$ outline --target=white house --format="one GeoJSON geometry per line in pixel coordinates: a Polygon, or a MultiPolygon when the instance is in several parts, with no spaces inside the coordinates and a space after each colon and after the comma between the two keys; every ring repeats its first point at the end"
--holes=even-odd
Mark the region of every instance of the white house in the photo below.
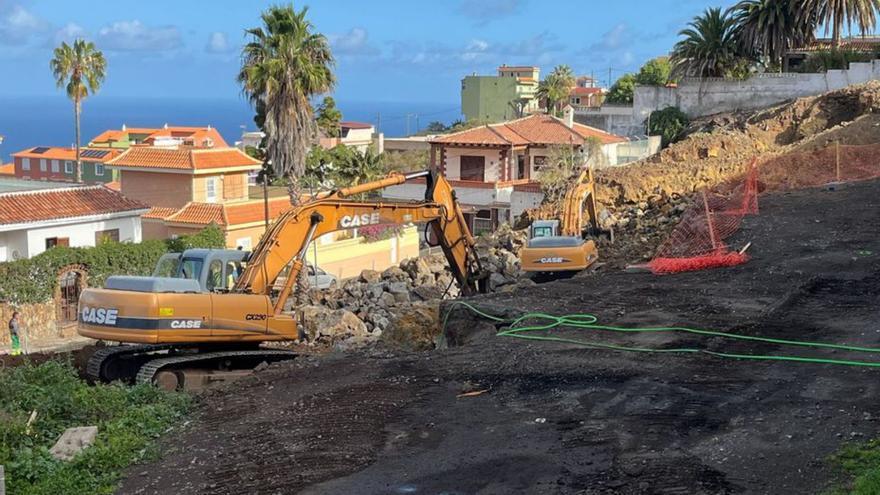
{"type": "Polygon", "coordinates": [[[108,240],[123,242],[141,242],[141,215],[150,210],[148,206],[127,198],[118,192],[101,185],[82,187],[30,181],[21,181],[43,186],[43,189],[25,188],[6,183],[14,179],[5,179],[0,185],[0,262],[32,257],[54,246],[87,247],[108,240]]]}

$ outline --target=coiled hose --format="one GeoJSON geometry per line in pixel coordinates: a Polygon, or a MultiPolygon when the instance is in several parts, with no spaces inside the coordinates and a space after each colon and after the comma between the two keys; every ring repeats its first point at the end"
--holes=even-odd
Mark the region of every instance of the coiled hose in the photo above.
{"type": "Polygon", "coordinates": [[[596,316],[586,313],[577,313],[559,316],[545,313],[535,312],[526,313],[514,319],[507,319],[487,313],[464,301],[454,301],[443,319],[442,331],[445,330],[450,315],[456,307],[461,306],[483,318],[504,326],[497,332],[496,336],[538,341],[567,343],[587,348],[631,352],[656,353],[680,353],[703,354],[724,358],[766,361],[785,361],[868,367],[880,367],[880,362],[806,357],[808,356],[743,354],[713,351],[701,348],[666,348],[662,349],[628,346],[606,343],[588,342],[572,338],[550,335],[550,331],[560,327],[578,329],[630,333],[676,332],[738,340],[767,343],[789,346],[842,350],[869,353],[880,353],[880,348],[865,347],[841,344],[772,338],[735,334],[703,329],[684,327],[623,327],[599,324],[596,316]],[[541,330],[549,334],[534,335],[541,330]]]}

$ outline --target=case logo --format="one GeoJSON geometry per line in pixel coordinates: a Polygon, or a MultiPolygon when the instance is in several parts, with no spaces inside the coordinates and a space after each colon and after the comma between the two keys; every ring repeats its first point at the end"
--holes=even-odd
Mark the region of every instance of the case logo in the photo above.
{"type": "Polygon", "coordinates": [[[172,320],[169,326],[173,329],[197,329],[201,328],[202,322],[201,320],[172,320]]]}
{"type": "Polygon", "coordinates": [[[349,228],[376,224],[380,224],[380,216],[378,212],[375,212],[370,214],[352,215],[346,215],[341,218],[339,222],[340,227],[345,228],[349,228]]]}
{"type": "Polygon", "coordinates": [[[116,325],[118,314],[118,310],[113,308],[91,308],[86,306],[82,306],[80,314],[80,318],[82,322],[87,323],[106,325],[116,325]]]}
{"type": "Polygon", "coordinates": [[[538,260],[537,259],[537,263],[542,264],[552,264],[563,263],[571,260],[561,257],[545,257],[538,260]]]}

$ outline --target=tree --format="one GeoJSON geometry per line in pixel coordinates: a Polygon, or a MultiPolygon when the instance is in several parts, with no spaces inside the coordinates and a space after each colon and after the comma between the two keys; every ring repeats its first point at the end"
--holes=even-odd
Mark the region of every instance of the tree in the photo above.
{"type": "Polygon", "coordinates": [[[547,111],[552,114],[558,111],[559,104],[565,100],[570,93],[571,89],[575,84],[575,79],[571,68],[566,65],[560,65],[555,67],[551,73],[542,81],[539,84],[537,96],[547,100],[547,111]]]}
{"type": "Polygon", "coordinates": [[[447,126],[443,122],[437,121],[432,121],[426,126],[425,131],[429,133],[441,133],[447,131],[447,126]]]}
{"type": "Polygon", "coordinates": [[[709,8],[701,15],[696,16],[679,35],[685,37],[675,44],[670,59],[673,65],[673,74],[677,76],[712,77],[724,77],[737,68],[741,60],[737,37],[736,18],[718,8],[709,8]]]}
{"type": "Polygon", "coordinates": [[[643,65],[635,76],[635,83],[641,85],[664,86],[670,81],[671,71],[671,65],[668,57],[663,56],[652,59],[647,62],[643,65]]]}
{"type": "Polygon", "coordinates": [[[70,45],[63,41],[54,51],[54,57],[49,63],[58,88],[65,87],[67,95],[74,103],[75,125],[75,151],[76,161],[75,178],[76,182],[82,182],[82,167],[80,149],[80,121],[82,101],[91,94],[95,94],[99,89],[105,78],[107,64],[102,52],[98,51],[93,43],[78,39],[70,45]]]}
{"type": "Polygon", "coordinates": [[[802,12],[802,3],[789,0],[742,0],[729,10],[736,22],[736,36],[742,53],[760,56],[781,68],[782,58],[789,49],[807,44],[813,39],[816,26],[816,15],[810,15],[810,11],[802,12]]]}
{"type": "Polygon", "coordinates": [[[688,117],[677,107],[670,106],[660,110],[651,112],[647,121],[648,135],[660,135],[662,140],[662,146],[665,147],[679,139],[689,123],[688,117]]]}
{"type": "Polygon", "coordinates": [[[615,82],[610,89],[606,98],[606,102],[610,103],[623,104],[632,103],[636,81],[634,74],[626,73],[615,82]]]}
{"type": "Polygon", "coordinates": [[[569,146],[554,146],[549,148],[545,166],[542,166],[537,179],[544,195],[543,202],[559,206],[566,194],[585,167],[601,165],[600,161],[605,157],[602,153],[602,143],[598,138],[592,137],[585,140],[582,146],[576,148],[569,146]]]}
{"type": "Polygon", "coordinates": [[[318,108],[316,122],[318,127],[329,137],[338,137],[340,134],[340,122],[343,115],[336,106],[335,101],[332,97],[326,96],[318,108]]]}
{"type": "Polygon", "coordinates": [[[514,112],[515,118],[522,118],[525,114],[525,109],[532,100],[531,98],[519,97],[508,102],[509,105],[514,112]]]}
{"type": "Polygon", "coordinates": [[[876,26],[876,13],[880,6],[880,0],[803,0],[804,5],[800,7],[801,17],[815,20],[816,24],[824,24],[826,33],[830,27],[832,34],[832,47],[838,50],[841,46],[841,33],[845,23],[848,31],[852,32],[852,27],[855,23],[861,34],[868,34],[876,26]]]}
{"type": "Polygon", "coordinates": [[[273,6],[261,14],[263,26],[245,30],[251,39],[242,49],[242,64],[237,78],[245,94],[258,110],[262,104],[266,112],[262,129],[266,134],[266,155],[277,176],[288,177],[291,202],[297,203],[299,198],[297,178],[302,175],[305,167],[305,160],[317,131],[309,98],[330,91],[336,82],[332,70],[334,63],[327,37],[314,32],[313,25],[306,18],[308,8],[297,11],[291,6],[273,6]]]}

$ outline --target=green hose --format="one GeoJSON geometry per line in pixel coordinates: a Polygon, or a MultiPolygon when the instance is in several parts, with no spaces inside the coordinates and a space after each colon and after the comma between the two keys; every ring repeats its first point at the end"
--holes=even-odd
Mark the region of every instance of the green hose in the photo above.
{"type": "Polygon", "coordinates": [[[442,327],[444,331],[450,315],[456,306],[463,306],[479,316],[488,320],[505,325],[495,336],[530,340],[566,343],[588,348],[633,352],[660,353],[697,353],[725,358],[770,361],[785,361],[871,367],[880,367],[880,362],[818,358],[802,356],[746,354],[727,353],[698,348],[671,348],[661,349],[625,346],[606,343],[588,342],[576,339],[549,335],[535,335],[529,333],[539,331],[549,331],[558,327],[630,333],[659,332],[679,332],[733,339],[793,346],[844,350],[871,353],[880,353],[880,348],[865,347],[840,344],[782,339],[744,335],[686,327],[652,327],[636,328],[600,325],[596,316],[584,313],[559,316],[543,313],[527,313],[514,319],[506,319],[486,313],[464,301],[455,301],[445,315],[442,327]],[[539,321],[529,325],[523,323],[529,320],[539,321]]]}

